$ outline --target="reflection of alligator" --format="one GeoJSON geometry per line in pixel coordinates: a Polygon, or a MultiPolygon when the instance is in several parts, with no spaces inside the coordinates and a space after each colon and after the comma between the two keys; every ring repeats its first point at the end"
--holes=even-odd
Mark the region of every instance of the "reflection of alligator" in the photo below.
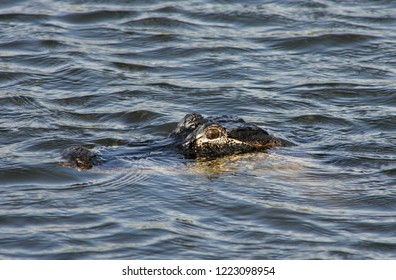
{"type": "MultiPolygon", "coordinates": [[[[291,143],[285,140],[271,136],[265,131],[259,127],[253,124],[246,123],[243,119],[226,116],[218,117],[210,117],[206,118],[198,114],[187,114],[170,135],[171,142],[157,143],[160,145],[174,147],[187,158],[195,159],[208,160],[229,155],[263,151],[270,148],[290,145],[291,143]]],[[[96,165],[100,164],[101,160],[99,156],[85,147],[75,146],[65,150],[62,155],[65,162],[61,163],[64,166],[74,167],[80,169],[89,169],[96,165]]],[[[136,146],[132,142],[130,146],[136,146]]]]}

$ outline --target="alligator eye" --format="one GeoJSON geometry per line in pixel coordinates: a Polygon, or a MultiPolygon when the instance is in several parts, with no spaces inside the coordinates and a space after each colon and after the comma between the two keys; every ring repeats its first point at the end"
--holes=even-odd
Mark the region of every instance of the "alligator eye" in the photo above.
{"type": "Polygon", "coordinates": [[[218,129],[212,128],[210,129],[208,129],[205,133],[207,139],[211,140],[215,139],[220,138],[221,134],[221,133],[218,129]]]}

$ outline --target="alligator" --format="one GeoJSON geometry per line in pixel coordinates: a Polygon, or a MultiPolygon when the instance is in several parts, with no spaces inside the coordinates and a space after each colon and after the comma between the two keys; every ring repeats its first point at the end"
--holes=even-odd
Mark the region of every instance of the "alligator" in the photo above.
{"type": "MultiPolygon", "coordinates": [[[[152,148],[159,149],[170,148],[181,154],[187,159],[194,159],[202,161],[211,160],[232,155],[247,153],[262,152],[275,147],[288,146],[293,145],[291,142],[271,135],[260,127],[254,124],[246,122],[241,118],[231,116],[205,117],[199,114],[193,113],[186,115],[183,119],[171,133],[168,138],[161,141],[145,141],[136,143],[132,142],[127,144],[129,146],[148,146],[152,148]]],[[[103,162],[103,158],[97,153],[83,146],[73,146],[63,151],[62,156],[63,160],[60,164],[63,166],[73,167],[82,170],[90,169],[95,166],[99,165],[103,162]]]]}

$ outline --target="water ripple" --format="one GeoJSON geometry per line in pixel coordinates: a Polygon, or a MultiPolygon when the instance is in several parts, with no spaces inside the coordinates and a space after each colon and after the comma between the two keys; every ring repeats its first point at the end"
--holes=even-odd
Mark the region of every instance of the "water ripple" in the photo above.
{"type": "Polygon", "coordinates": [[[83,1],[9,1],[0,3],[0,197],[0,259],[219,259],[395,259],[394,244],[396,192],[395,187],[395,79],[395,6],[392,1],[341,2],[337,1],[221,1],[213,0],[181,2],[169,1],[83,1]],[[169,147],[166,138],[183,116],[191,111],[209,115],[237,115],[297,144],[293,147],[277,149],[266,153],[225,158],[210,162],[196,162],[184,159],[169,147]],[[105,163],[86,172],[58,166],[62,150],[73,145],[83,145],[101,153],[105,163]]]}

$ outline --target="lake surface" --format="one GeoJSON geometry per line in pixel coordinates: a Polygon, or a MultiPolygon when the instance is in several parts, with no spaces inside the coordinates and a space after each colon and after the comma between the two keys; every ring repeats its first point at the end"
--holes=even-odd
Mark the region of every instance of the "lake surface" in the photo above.
{"type": "Polygon", "coordinates": [[[97,0],[79,1],[30,0],[0,1],[0,259],[396,259],[396,1],[293,1],[157,1],[97,0]],[[135,156],[122,156],[125,143],[165,138],[189,111],[207,115],[236,115],[256,124],[273,134],[294,142],[295,146],[203,163],[185,159],[179,155],[149,147],[134,147],[135,156]],[[104,153],[119,153],[121,158],[117,164],[106,163],[86,172],[58,165],[62,150],[76,144],[86,145],[104,153]]]}

